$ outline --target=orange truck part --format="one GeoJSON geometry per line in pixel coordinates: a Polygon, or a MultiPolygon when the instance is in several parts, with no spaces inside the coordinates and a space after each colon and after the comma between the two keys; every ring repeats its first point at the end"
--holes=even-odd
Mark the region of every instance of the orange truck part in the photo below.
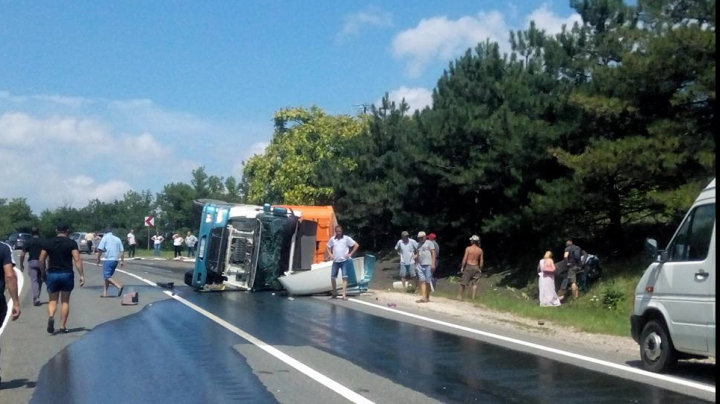
{"type": "Polygon", "coordinates": [[[334,235],[334,229],[338,223],[332,206],[311,206],[289,205],[277,205],[281,207],[291,209],[296,212],[301,212],[301,220],[309,220],[317,223],[316,248],[313,263],[325,262],[325,254],[327,243],[334,235]]]}

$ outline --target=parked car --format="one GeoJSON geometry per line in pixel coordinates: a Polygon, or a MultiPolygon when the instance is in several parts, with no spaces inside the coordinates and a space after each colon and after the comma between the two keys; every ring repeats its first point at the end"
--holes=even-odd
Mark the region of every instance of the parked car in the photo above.
{"type": "Polygon", "coordinates": [[[73,240],[78,244],[78,249],[80,253],[92,254],[91,248],[87,243],[85,239],[87,232],[72,232],[68,237],[73,240]]]}
{"type": "Polygon", "coordinates": [[[679,359],[716,357],[716,320],[715,316],[716,292],[716,262],[715,258],[716,244],[716,220],[715,179],[700,194],[688,212],[665,250],[659,250],[657,241],[649,238],[646,242],[646,251],[655,261],[646,270],[636,288],[634,310],[631,320],[631,334],[639,345],[642,364],[646,370],[657,372],[669,371],[679,359]]]}
{"type": "Polygon", "coordinates": [[[22,233],[14,232],[9,235],[6,241],[6,243],[10,245],[12,249],[16,250],[17,249],[22,249],[26,241],[30,239],[33,236],[29,233],[22,233]]]}

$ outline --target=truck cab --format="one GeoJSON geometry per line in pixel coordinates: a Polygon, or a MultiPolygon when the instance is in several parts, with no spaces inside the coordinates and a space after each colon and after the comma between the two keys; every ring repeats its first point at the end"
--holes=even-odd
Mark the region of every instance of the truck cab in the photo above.
{"type": "Polygon", "coordinates": [[[659,250],[656,240],[646,239],[646,252],[655,260],[645,271],[635,290],[634,312],[631,318],[631,334],[639,346],[643,367],[648,371],[663,372],[671,369],[679,359],[706,357],[716,357],[715,340],[716,335],[715,306],[716,263],[715,258],[716,233],[715,206],[715,179],[700,194],[684,218],[665,250],[659,250]]]}

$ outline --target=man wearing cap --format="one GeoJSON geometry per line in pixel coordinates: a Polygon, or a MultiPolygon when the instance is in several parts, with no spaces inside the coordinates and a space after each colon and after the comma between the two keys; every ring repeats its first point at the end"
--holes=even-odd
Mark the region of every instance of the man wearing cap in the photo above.
{"type": "Polygon", "coordinates": [[[472,300],[476,298],[477,287],[480,277],[481,271],[484,264],[483,250],[479,247],[480,239],[476,234],[470,237],[470,245],[466,248],[464,257],[461,266],[462,278],[458,290],[457,298],[461,301],[464,297],[465,288],[472,284],[472,300]]]}
{"type": "Polygon", "coordinates": [[[409,234],[406,230],[401,233],[401,238],[396,244],[395,249],[400,256],[400,269],[399,273],[401,280],[403,289],[406,289],[406,282],[408,281],[408,277],[412,279],[416,277],[415,264],[413,257],[418,248],[418,243],[414,240],[409,238],[409,234]]]}
{"type": "Polygon", "coordinates": [[[74,287],[74,280],[73,263],[79,274],[79,286],[84,286],[85,281],[84,277],[83,262],[80,257],[77,243],[68,237],[68,225],[62,223],[57,225],[57,236],[45,240],[39,259],[41,270],[45,275],[47,291],[49,295],[48,312],[47,332],[51,334],[55,332],[54,324],[58,298],[59,296],[61,303],[61,325],[60,332],[65,333],[69,332],[66,326],[70,310],[69,302],[71,293],[74,287]],[[47,269],[45,265],[46,259],[50,260],[47,269]]]}
{"type": "Polygon", "coordinates": [[[419,264],[418,271],[418,281],[420,285],[421,298],[416,303],[425,303],[429,302],[429,294],[430,290],[429,283],[432,279],[432,274],[435,269],[435,247],[433,243],[426,239],[426,234],[423,230],[418,233],[418,247],[414,257],[419,264]]]}
{"type": "Polygon", "coordinates": [[[342,299],[347,300],[347,291],[348,273],[349,269],[347,263],[360,246],[351,237],[343,235],[342,226],[336,226],[335,231],[335,236],[328,241],[327,246],[327,254],[333,262],[331,272],[331,283],[332,285],[331,298],[337,298],[336,283],[336,279],[340,269],[342,272],[342,299]]]}

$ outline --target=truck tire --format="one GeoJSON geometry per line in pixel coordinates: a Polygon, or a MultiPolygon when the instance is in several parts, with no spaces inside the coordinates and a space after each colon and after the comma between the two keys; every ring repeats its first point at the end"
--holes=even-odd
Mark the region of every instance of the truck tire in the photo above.
{"type": "Polygon", "coordinates": [[[662,373],[672,369],[677,364],[678,354],[674,347],[666,327],[662,321],[656,320],[651,320],[644,327],[640,337],[640,352],[643,368],[651,372],[662,373]]]}

